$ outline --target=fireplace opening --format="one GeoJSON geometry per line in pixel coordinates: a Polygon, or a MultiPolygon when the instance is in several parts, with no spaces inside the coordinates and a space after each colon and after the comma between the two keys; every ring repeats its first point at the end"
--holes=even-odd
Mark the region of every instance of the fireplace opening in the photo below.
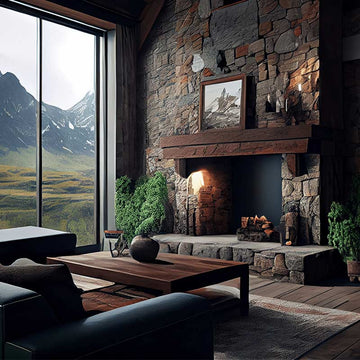
{"type": "Polygon", "coordinates": [[[256,156],[249,156],[237,157],[231,160],[232,170],[232,185],[233,199],[232,222],[231,233],[235,233],[241,224],[241,217],[266,216],[275,226],[279,225],[282,214],[281,155],[258,155],[256,156]]]}
{"type": "Polygon", "coordinates": [[[241,217],[266,216],[276,227],[279,223],[282,214],[281,175],[281,155],[260,155],[258,156],[230,157],[194,159],[188,159],[186,165],[187,172],[186,223],[187,229],[186,233],[192,235],[236,234],[237,230],[241,227],[241,217]]]}

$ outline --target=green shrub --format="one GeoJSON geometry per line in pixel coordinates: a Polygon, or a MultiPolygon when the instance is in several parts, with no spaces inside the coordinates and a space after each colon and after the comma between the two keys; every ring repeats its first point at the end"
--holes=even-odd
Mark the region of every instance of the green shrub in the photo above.
{"type": "Polygon", "coordinates": [[[336,247],[344,260],[355,260],[360,261],[360,176],[358,175],[353,178],[352,188],[350,194],[349,199],[345,205],[335,202],[332,203],[328,216],[329,228],[328,240],[330,245],[336,247]]]}
{"type": "Polygon", "coordinates": [[[156,233],[160,230],[162,223],[165,218],[165,207],[168,197],[166,182],[165,178],[160,172],[156,172],[153,177],[142,177],[137,180],[135,184],[125,175],[116,180],[116,191],[115,208],[116,224],[117,228],[123,230],[125,239],[130,242],[134,236],[143,233],[156,233]]]}

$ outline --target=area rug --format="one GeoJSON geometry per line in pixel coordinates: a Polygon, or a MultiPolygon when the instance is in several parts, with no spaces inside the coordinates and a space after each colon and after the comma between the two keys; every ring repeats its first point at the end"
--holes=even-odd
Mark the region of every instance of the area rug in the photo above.
{"type": "MultiPolygon", "coordinates": [[[[260,296],[250,294],[250,308],[248,316],[241,316],[238,311],[239,299],[239,289],[223,285],[214,285],[192,291],[192,293],[208,298],[214,310],[214,336],[215,360],[260,360],[296,359],[322,342],[360,320],[360,314],[325,308],[260,296]]],[[[119,284],[86,292],[82,295],[84,308],[89,311],[106,311],[138,302],[160,295],[159,292],[119,284]]]]}
{"type": "MultiPolygon", "coordinates": [[[[230,308],[215,312],[214,316],[215,328],[215,360],[250,359],[296,359],[322,342],[360,320],[360,314],[337,310],[324,308],[250,294],[250,309],[248,317],[242,317],[234,306],[230,308]]],[[[237,297],[240,290],[226,286],[217,285],[213,287],[220,291],[232,293],[237,297]]]]}

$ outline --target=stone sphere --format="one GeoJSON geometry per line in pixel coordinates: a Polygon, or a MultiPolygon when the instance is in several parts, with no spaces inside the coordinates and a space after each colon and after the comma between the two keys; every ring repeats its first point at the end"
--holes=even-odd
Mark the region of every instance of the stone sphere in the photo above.
{"type": "Polygon", "coordinates": [[[131,256],[136,260],[140,262],[153,262],[157,256],[159,251],[159,243],[154,240],[150,238],[146,235],[136,235],[131,242],[129,251],[131,256]]]}

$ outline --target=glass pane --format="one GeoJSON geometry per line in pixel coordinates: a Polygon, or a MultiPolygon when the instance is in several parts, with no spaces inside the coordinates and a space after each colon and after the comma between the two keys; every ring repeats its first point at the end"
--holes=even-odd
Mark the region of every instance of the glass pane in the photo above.
{"type": "Polygon", "coordinates": [[[5,228],[32,225],[36,225],[36,126],[37,92],[36,88],[37,34],[37,19],[33,17],[0,7],[0,140],[0,228],[5,228]]]}
{"type": "Polygon", "coordinates": [[[96,169],[95,150],[95,98],[94,94],[95,74],[94,68],[95,60],[95,36],[63,26],[49,22],[43,20],[43,95],[42,118],[43,168],[43,226],[76,233],[79,246],[96,243],[95,235],[94,218],[95,190],[94,182],[96,169]]]}

